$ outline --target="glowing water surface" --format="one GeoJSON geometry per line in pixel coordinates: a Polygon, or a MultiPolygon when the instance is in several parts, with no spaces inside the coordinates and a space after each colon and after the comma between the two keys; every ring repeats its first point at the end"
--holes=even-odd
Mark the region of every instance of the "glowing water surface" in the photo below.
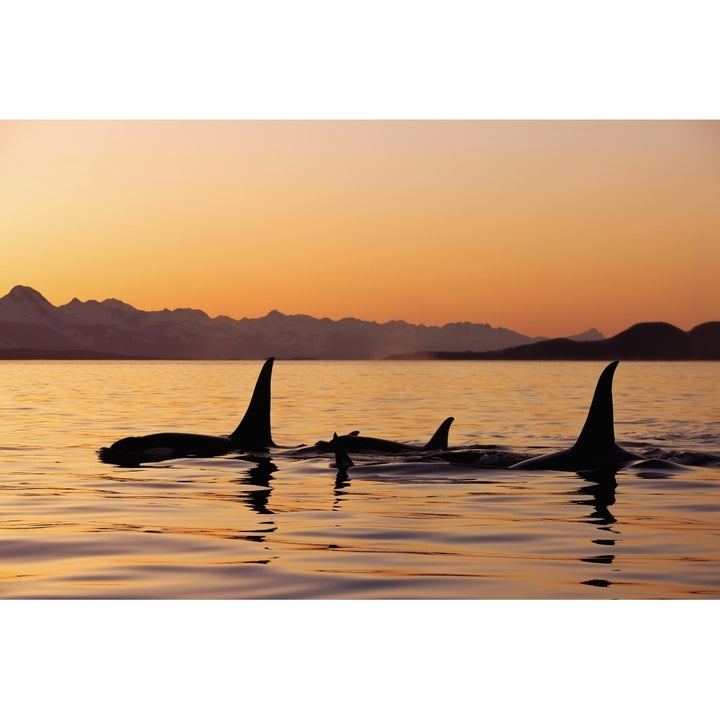
{"type": "MultiPolygon", "coordinates": [[[[176,460],[130,469],[101,464],[94,451],[124,436],[167,430],[221,434],[231,433],[243,414],[262,362],[0,361],[0,464],[0,593],[1,597],[240,598],[720,598],[720,363],[620,363],[614,381],[616,441],[630,450],[688,464],[678,471],[625,469],[617,473],[615,490],[589,482],[574,473],[518,471],[395,461],[370,464],[358,457],[346,480],[337,481],[330,458],[294,458],[281,448],[266,464],[230,457],[176,460]]],[[[447,415],[457,418],[450,432],[450,446],[492,445],[529,455],[570,446],[581,428],[602,363],[478,362],[332,362],[279,360],[273,374],[273,436],[285,449],[357,429],[368,435],[424,444],[447,415]]]]}

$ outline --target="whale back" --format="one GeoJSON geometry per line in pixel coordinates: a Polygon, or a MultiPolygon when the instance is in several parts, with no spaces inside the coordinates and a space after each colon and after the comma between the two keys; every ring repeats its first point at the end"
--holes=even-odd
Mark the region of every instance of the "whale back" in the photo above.
{"type": "Polygon", "coordinates": [[[249,405],[243,418],[237,427],[230,436],[231,443],[237,448],[248,450],[259,450],[274,446],[271,434],[271,422],[270,418],[271,402],[271,381],[274,358],[270,357],[264,364],[259,374],[249,405]]]}

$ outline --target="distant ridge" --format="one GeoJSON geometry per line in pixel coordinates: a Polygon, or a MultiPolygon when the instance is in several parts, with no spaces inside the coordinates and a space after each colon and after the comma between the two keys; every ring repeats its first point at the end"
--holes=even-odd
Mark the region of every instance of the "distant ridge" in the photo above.
{"type": "Polygon", "coordinates": [[[33,288],[17,285],[0,300],[0,359],[263,359],[271,356],[286,359],[370,359],[387,358],[589,360],[633,359],[642,360],[720,360],[720,322],[707,322],[686,332],[666,323],[639,323],[607,340],[595,328],[566,339],[531,338],[507,329],[466,322],[450,323],[441,327],[416,325],[400,321],[380,323],[349,318],[336,321],[304,315],[285,315],[274,309],[263,318],[235,320],[224,316],[212,318],[199,309],[141,311],[117,299],[79,301],[76,297],[65,305],[55,307],[33,288]]]}
{"type": "Polygon", "coordinates": [[[665,322],[649,322],[637,324],[608,339],[593,341],[578,341],[565,338],[545,340],[490,352],[429,352],[395,355],[391,359],[465,359],[490,360],[720,360],[720,322],[709,322],[699,325],[687,332],[665,322]]]}
{"type": "MultiPolygon", "coordinates": [[[[420,350],[446,351],[457,350],[482,351],[497,350],[538,340],[507,329],[465,322],[447,324],[441,327],[417,325],[399,321],[380,323],[348,318],[336,321],[326,318],[318,319],[305,315],[285,315],[274,309],[263,318],[235,320],[224,316],[211,318],[201,310],[188,309],[141,311],[117,299],[80,301],[76,298],[57,308],[33,288],[18,285],[0,300],[0,358],[63,358],[260,359],[264,358],[375,359],[398,353],[410,353],[420,350]]],[[[590,330],[590,337],[600,336],[596,330],[590,330]]]]}

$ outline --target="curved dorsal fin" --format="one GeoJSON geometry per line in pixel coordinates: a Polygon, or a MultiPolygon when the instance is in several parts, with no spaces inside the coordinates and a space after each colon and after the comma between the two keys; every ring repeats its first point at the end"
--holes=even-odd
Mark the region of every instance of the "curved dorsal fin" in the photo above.
{"type": "Polygon", "coordinates": [[[425,450],[438,450],[447,451],[448,447],[448,439],[449,429],[455,417],[447,417],[440,425],[428,443],[424,447],[425,450]]]}
{"type": "Polygon", "coordinates": [[[271,405],[271,380],[274,358],[270,357],[264,364],[260,372],[249,404],[245,414],[240,423],[230,436],[232,443],[239,448],[249,450],[262,449],[274,446],[271,434],[270,409],[271,405]]]}
{"type": "Polygon", "coordinates": [[[613,410],[612,389],[613,376],[619,361],[613,361],[603,371],[598,380],[590,408],[584,426],[574,446],[578,450],[599,449],[606,449],[611,447],[615,444],[613,410]]]}

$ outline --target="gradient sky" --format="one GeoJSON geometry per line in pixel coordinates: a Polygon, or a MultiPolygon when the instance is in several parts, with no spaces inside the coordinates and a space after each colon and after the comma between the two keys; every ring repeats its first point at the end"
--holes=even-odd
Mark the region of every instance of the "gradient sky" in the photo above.
{"type": "Polygon", "coordinates": [[[720,316],[720,121],[364,121],[0,121],[0,296],[17,284],[31,285],[56,305],[71,301],[116,297],[144,310],[191,307],[236,318],[264,316],[271,309],[337,319],[349,316],[382,322],[395,319],[434,325],[457,321],[485,322],[531,335],[561,336],[595,327],[609,336],[639,321],[665,320],[685,329],[720,316]]]}

